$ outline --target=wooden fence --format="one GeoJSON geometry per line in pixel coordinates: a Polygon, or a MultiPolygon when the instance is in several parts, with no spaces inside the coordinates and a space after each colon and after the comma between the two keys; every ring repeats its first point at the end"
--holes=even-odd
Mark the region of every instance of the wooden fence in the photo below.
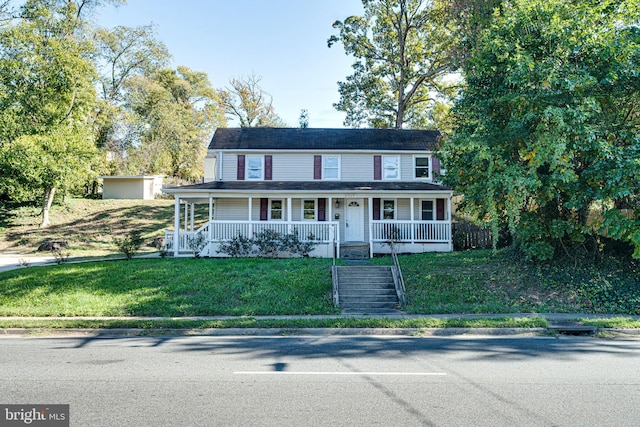
{"type": "Polygon", "coordinates": [[[493,248],[493,236],[490,227],[483,227],[465,223],[453,223],[452,226],[454,250],[479,249],[493,248]]]}

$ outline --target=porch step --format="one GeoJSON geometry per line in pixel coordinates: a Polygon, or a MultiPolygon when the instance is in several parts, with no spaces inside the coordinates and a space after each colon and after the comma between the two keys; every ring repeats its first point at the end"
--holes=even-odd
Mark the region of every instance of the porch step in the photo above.
{"type": "Polygon", "coordinates": [[[340,257],[346,260],[366,260],[370,259],[370,248],[368,243],[364,242],[356,242],[352,243],[344,243],[340,245],[340,257]]]}
{"type": "Polygon", "coordinates": [[[341,266],[336,268],[337,274],[339,301],[339,305],[342,309],[349,310],[359,310],[370,311],[395,309],[398,305],[398,300],[393,279],[393,275],[390,267],[378,266],[341,266]]]}

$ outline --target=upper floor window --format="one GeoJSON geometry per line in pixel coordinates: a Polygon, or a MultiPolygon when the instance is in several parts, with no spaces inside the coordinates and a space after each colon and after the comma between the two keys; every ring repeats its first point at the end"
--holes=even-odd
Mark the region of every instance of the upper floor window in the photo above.
{"type": "Polygon", "coordinates": [[[340,156],[323,156],[322,161],[323,161],[322,178],[327,180],[336,179],[340,179],[340,156]]]}
{"type": "Polygon", "coordinates": [[[382,178],[385,180],[395,180],[400,179],[400,158],[397,156],[382,156],[382,178]]]}
{"type": "Polygon", "coordinates": [[[415,179],[430,179],[430,161],[429,157],[414,157],[414,164],[415,166],[414,171],[414,175],[415,179]]]}
{"type": "Polygon", "coordinates": [[[264,180],[264,156],[246,156],[246,180],[264,180]]]}

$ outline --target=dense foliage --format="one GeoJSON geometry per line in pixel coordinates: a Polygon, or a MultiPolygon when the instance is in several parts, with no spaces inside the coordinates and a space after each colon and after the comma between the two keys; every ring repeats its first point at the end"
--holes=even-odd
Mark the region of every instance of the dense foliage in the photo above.
{"type": "Polygon", "coordinates": [[[91,46],[79,36],[81,29],[81,11],[75,2],[28,0],[22,8],[20,16],[13,25],[7,25],[0,30],[0,177],[0,193],[18,200],[42,197],[43,217],[42,226],[48,225],[48,212],[56,190],[69,188],[87,179],[91,162],[96,153],[92,132],[88,130],[96,93],[93,87],[94,69],[90,59],[91,46]]]}
{"type": "Polygon", "coordinates": [[[447,183],[464,195],[463,208],[480,218],[490,220],[496,232],[501,227],[508,228],[518,246],[529,259],[547,260],[561,253],[572,255],[583,253],[598,254],[602,247],[599,235],[605,233],[611,238],[627,242],[635,247],[634,257],[640,257],[640,216],[638,193],[640,186],[640,118],[637,105],[640,94],[640,10],[637,0],[574,1],[558,0],[514,0],[500,5],[467,44],[463,64],[467,85],[455,109],[456,132],[443,147],[447,183]]]}

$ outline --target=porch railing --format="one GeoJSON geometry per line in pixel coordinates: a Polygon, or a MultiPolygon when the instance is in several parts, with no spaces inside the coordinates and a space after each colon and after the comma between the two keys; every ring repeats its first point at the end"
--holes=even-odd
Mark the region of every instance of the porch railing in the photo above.
{"type": "Polygon", "coordinates": [[[450,242],[451,236],[451,223],[447,221],[372,221],[372,241],[377,242],[385,242],[390,241],[416,243],[446,243],[450,242]]]}
{"type": "Polygon", "coordinates": [[[271,230],[285,234],[297,233],[301,241],[307,240],[311,234],[315,240],[326,242],[331,242],[329,222],[301,222],[249,221],[245,222],[233,221],[210,221],[212,229],[212,240],[217,241],[221,241],[233,239],[240,234],[244,236],[250,237],[255,233],[271,230]]]}
{"type": "MultiPolygon", "coordinates": [[[[183,252],[187,251],[192,253],[193,249],[191,243],[195,237],[199,235],[203,235],[206,240],[209,234],[209,222],[194,231],[186,231],[180,230],[178,235],[179,243],[179,251],[183,252]]],[[[174,250],[174,230],[165,230],[165,251],[170,252],[174,250]]]]}
{"type": "MultiPolygon", "coordinates": [[[[209,222],[196,231],[178,231],[178,252],[193,252],[190,242],[200,233],[209,242],[219,242],[231,240],[240,235],[251,237],[255,234],[267,230],[271,230],[285,234],[297,233],[301,241],[313,240],[322,243],[334,243],[338,237],[333,235],[337,224],[330,222],[307,222],[243,221],[225,221],[215,220],[209,222]]],[[[165,251],[174,252],[174,230],[165,230],[165,251]]]]}

